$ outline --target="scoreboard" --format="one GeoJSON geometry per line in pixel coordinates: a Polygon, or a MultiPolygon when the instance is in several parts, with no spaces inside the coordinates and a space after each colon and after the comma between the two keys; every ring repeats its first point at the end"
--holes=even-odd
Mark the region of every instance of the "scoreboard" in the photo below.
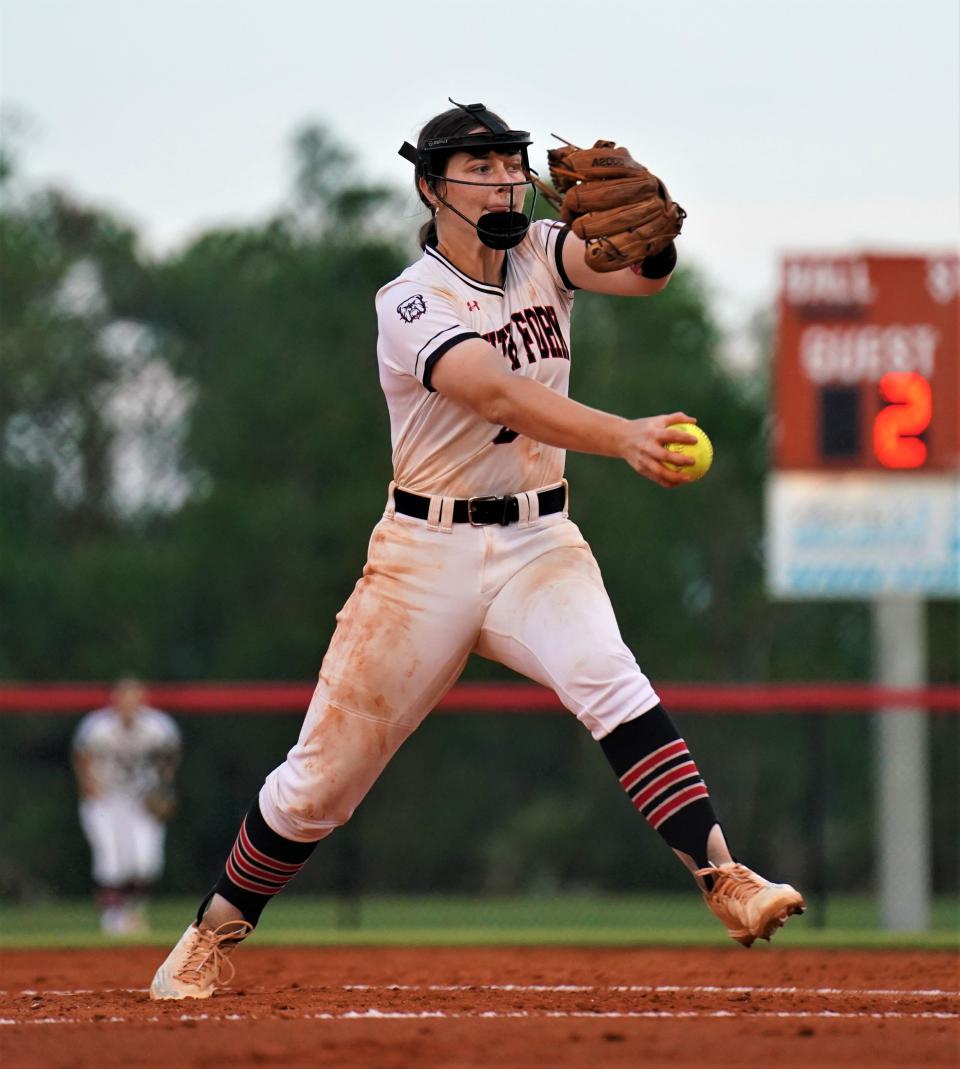
{"type": "Polygon", "coordinates": [[[960,268],[957,256],[924,257],[867,255],[838,257],[789,256],[783,263],[775,373],[774,451],[776,468],[780,470],[957,472],[960,461],[960,411],[958,291],[960,268]]]}
{"type": "Polygon", "coordinates": [[[926,255],[796,255],[783,258],[773,376],[773,468],[767,486],[768,585],[774,596],[793,598],[869,598],[890,596],[955,597],[960,591],[960,256],[953,253],[926,255]]]}

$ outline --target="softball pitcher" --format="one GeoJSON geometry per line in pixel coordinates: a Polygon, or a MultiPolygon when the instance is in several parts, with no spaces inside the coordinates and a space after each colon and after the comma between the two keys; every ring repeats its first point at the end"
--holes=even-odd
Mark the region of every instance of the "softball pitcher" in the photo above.
{"type": "Polygon", "coordinates": [[[379,377],[390,415],[394,473],[383,517],[373,531],[363,574],[340,613],[298,741],[268,778],[242,824],[221,876],[152,980],[153,999],[206,998],[233,973],[227,957],[256,924],[265,905],[300,869],[321,839],[348,819],[395,752],[459,677],[471,652],[496,660],[552,689],[598,742],[635,806],[691,871],[709,906],[736,940],[749,947],[803,908],[803,898],[789,885],[772,884],[732,859],[697,766],[651,684],[622,640],[596,561],[570,515],[564,463],[566,449],[624,459],[638,474],[668,489],[690,478],[663,465],[679,458],[665,447],[694,439],[669,424],[696,421],[683,411],[629,420],[569,400],[570,316],[576,288],[625,297],[653,296],[665,287],[677,259],[674,241],[684,215],[659,181],[609,142],[550,154],[555,187],[570,189],[562,206],[565,222],[531,221],[523,206],[534,179],[526,156],[530,138],[478,104],[456,105],[424,125],[416,147],[405,143],[400,152],[414,166],[417,193],[432,216],[421,232],[422,257],[377,293],[379,377]],[[608,210],[631,182],[631,203],[612,212],[631,224],[617,233],[608,210]],[[619,183],[594,196],[593,181],[619,183]]]}

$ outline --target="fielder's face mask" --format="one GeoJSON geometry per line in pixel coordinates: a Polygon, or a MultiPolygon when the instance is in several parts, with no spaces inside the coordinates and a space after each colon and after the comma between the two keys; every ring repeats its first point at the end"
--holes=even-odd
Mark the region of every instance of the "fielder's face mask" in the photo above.
{"type": "Polygon", "coordinates": [[[450,99],[451,103],[460,108],[486,130],[481,132],[428,139],[420,150],[405,141],[398,154],[415,165],[417,177],[426,177],[439,201],[475,228],[482,243],[495,250],[511,249],[522,241],[530,225],[530,217],[522,212],[527,186],[533,186],[532,216],[538,191],[530,178],[517,182],[479,182],[449,178],[441,173],[445,159],[458,150],[484,155],[489,152],[520,153],[525,174],[532,174],[528,163],[527,148],[532,142],[529,132],[508,129],[481,103],[463,105],[450,99]],[[509,189],[510,197],[509,209],[504,212],[485,212],[475,224],[440,195],[436,188],[439,181],[461,184],[509,189]],[[519,188],[519,199],[515,206],[514,199],[519,188]]]}

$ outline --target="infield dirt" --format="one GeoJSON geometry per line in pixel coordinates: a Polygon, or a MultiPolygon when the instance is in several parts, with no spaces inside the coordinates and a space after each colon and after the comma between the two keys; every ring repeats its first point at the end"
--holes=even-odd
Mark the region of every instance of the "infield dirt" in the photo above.
{"type": "Polygon", "coordinates": [[[153,1003],[145,990],[164,952],[154,948],[7,951],[3,954],[0,1047],[4,1069],[91,1069],[95,1067],[258,1067],[364,1069],[537,1069],[759,1066],[798,1067],[956,1067],[960,1062],[960,980],[957,956],[948,952],[778,950],[776,946],[751,949],[431,948],[293,948],[247,945],[236,953],[237,976],[232,987],[203,1002],[153,1003]]]}

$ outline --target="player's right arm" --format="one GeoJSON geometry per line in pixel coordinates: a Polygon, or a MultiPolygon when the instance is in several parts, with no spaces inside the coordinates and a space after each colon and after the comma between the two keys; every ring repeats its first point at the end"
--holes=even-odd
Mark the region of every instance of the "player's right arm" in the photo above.
{"type": "Polygon", "coordinates": [[[83,750],[75,749],[73,753],[73,767],[77,781],[78,793],[81,800],[88,800],[96,797],[100,792],[100,786],[94,772],[92,756],[83,750]]]}
{"type": "Polygon", "coordinates": [[[697,421],[681,412],[638,419],[627,419],[575,402],[539,382],[507,371],[498,352],[481,338],[463,340],[444,353],[432,369],[431,384],[435,390],[472,411],[495,426],[504,426],[541,443],[569,450],[622,458],[639,474],[666,488],[691,481],[686,475],[663,467],[663,462],[692,463],[692,459],[666,450],[669,442],[695,443],[693,436],[668,428],[670,423],[697,421]]]}
{"type": "Polygon", "coordinates": [[[71,760],[77,783],[78,794],[81,801],[95,798],[102,792],[102,786],[96,774],[95,763],[91,746],[91,738],[98,730],[99,718],[97,713],[90,713],[82,719],[73,737],[71,751],[71,760]]]}

